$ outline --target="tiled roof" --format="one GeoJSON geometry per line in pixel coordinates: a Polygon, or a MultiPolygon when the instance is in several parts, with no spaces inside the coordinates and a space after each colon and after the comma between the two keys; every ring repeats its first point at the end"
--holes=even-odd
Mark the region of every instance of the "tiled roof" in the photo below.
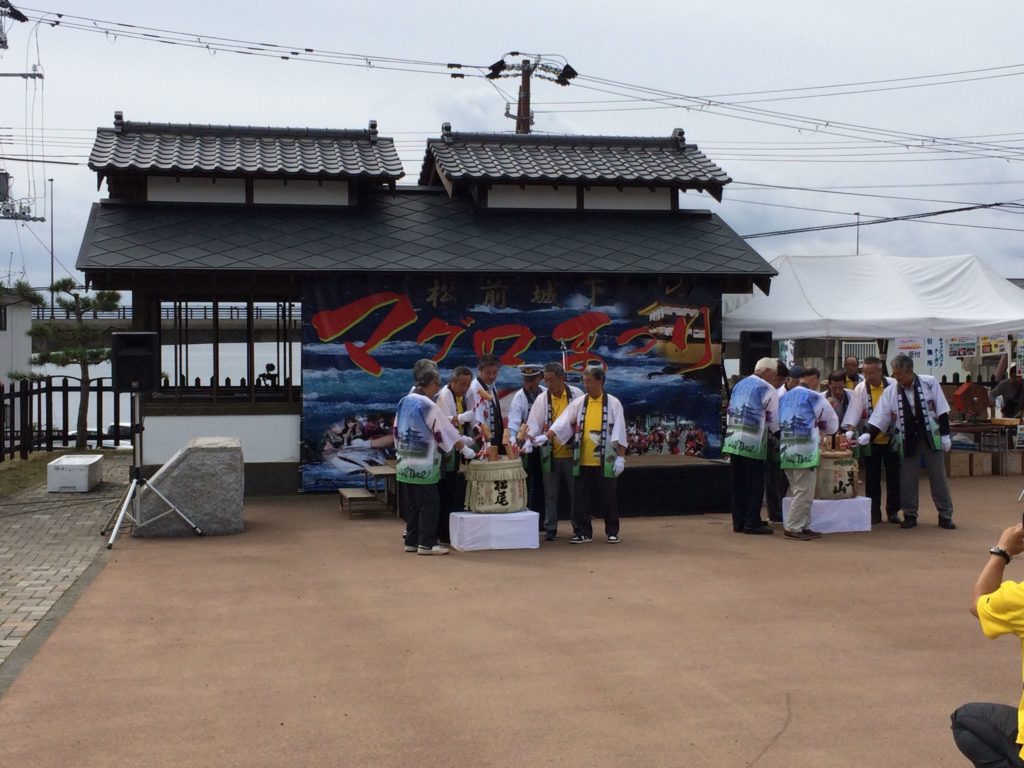
{"type": "Polygon", "coordinates": [[[93,204],[76,266],[82,271],[209,270],[295,272],[354,271],[362,272],[461,271],[563,273],[695,274],[764,277],[776,274],[763,258],[717,216],[706,212],[476,212],[467,200],[449,198],[441,189],[398,187],[396,193],[377,195],[372,209],[263,208],[259,206],[230,206],[93,204]]]}
{"type": "Polygon", "coordinates": [[[731,180],[723,170],[701,153],[695,144],[685,144],[683,130],[678,129],[669,137],[609,137],[595,136],[452,133],[446,123],[441,138],[428,139],[426,154],[419,181],[421,185],[438,184],[438,172],[451,182],[466,181],[545,182],[655,185],[714,190],[718,191],[731,180]]]}
{"type": "Polygon", "coordinates": [[[368,130],[333,130],[126,122],[117,114],[113,128],[99,128],[89,160],[91,170],[102,172],[125,170],[190,173],[240,173],[260,175],[347,178],[360,177],[392,182],[405,175],[392,138],[378,136],[374,121],[368,130]]]}

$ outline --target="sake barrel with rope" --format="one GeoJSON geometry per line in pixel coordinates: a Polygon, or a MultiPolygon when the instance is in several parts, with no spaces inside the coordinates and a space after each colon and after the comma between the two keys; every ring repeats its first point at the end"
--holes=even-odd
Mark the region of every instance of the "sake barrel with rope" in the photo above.
{"type": "Polygon", "coordinates": [[[853,498],[857,496],[858,463],[850,450],[836,450],[828,451],[822,450],[820,454],[820,463],[817,469],[815,493],[813,498],[827,500],[853,498]]]}
{"type": "Polygon", "coordinates": [[[527,474],[521,461],[516,459],[501,459],[494,461],[474,461],[467,466],[465,475],[466,483],[465,505],[467,510],[478,513],[507,513],[523,511],[527,505],[527,474]]]}

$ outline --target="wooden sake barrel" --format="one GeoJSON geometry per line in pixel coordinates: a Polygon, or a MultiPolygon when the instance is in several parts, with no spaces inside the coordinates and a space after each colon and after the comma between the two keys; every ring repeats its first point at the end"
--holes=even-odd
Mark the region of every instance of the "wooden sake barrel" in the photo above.
{"type": "Polygon", "coordinates": [[[857,494],[857,487],[858,465],[850,450],[820,451],[820,463],[817,469],[814,499],[839,499],[854,498],[857,494]]]}
{"type": "Polygon", "coordinates": [[[527,474],[520,459],[503,459],[495,461],[474,461],[467,466],[465,475],[466,483],[465,505],[467,510],[479,513],[503,513],[518,512],[527,508],[527,474]]]}

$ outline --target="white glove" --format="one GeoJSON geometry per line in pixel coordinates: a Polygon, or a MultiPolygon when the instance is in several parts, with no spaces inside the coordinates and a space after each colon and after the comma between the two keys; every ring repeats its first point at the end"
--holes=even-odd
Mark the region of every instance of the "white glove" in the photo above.
{"type": "Polygon", "coordinates": [[[858,437],[856,441],[859,446],[866,446],[870,443],[871,439],[871,434],[866,432],[862,434],[858,437]]]}
{"type": "Polygon", "coordinates": [[[470,460],[475,459],[477,455],[472,446],[464,445],[461,450],[462,455],[466,460],[470,460]]]}
{"type": "Polygon", "coordinates": [[[365,439],[355,438],[350,443],[349,447],[356,448],[369,448],[371,445],[370,441],[365,439]]]}
{"type": "Polygon", "coordinates": [[[852,441],[856,440],[857,436],[856,435],[853,431],[848,431],[844,434],[848,440],[852,441]]]}
{"type": "Polygon", "coordinates": [[[462,424],[465,424],[473,421],[474,415],[472,411],[465,411],[457,416],[458,422],[462,424]]]}
{"type": "Polygon", "coordinates": [[[623,457],[617,456],[614,462],[614,474],[617,478],[624,470],[625,466],[625,461],[623,457]]]}
{"type": "Polygon", "coordinates": [[[528,454],[532,453],[534,447],[533,442],[528,438],[524,443],[521,449],[521,454],[528,454]]]}
{"type": "Polygon", "coordinates": [[[940,437],[943,451],[948,452],[951,450],[952,444],[951,438],[948,434],[940,437]]]}
{"type": "Polygon", "coordinates": [[[532,438],[532,442],[533,446],[538,447],[543,445],[548,442],[548,437],[544,434],[542,434],[532,438]]]}

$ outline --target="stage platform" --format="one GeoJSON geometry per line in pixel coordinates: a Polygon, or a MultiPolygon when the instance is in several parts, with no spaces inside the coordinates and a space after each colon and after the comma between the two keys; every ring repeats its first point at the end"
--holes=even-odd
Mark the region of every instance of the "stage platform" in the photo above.
{"type": "Polygon", "coordinates": [[[618,503],[621,517],[680,515],[730,511],[731,469],[728,461],[709,460],[683,456],[659,455],[627,456],[625,472],[618,478],[618,503]]]}

